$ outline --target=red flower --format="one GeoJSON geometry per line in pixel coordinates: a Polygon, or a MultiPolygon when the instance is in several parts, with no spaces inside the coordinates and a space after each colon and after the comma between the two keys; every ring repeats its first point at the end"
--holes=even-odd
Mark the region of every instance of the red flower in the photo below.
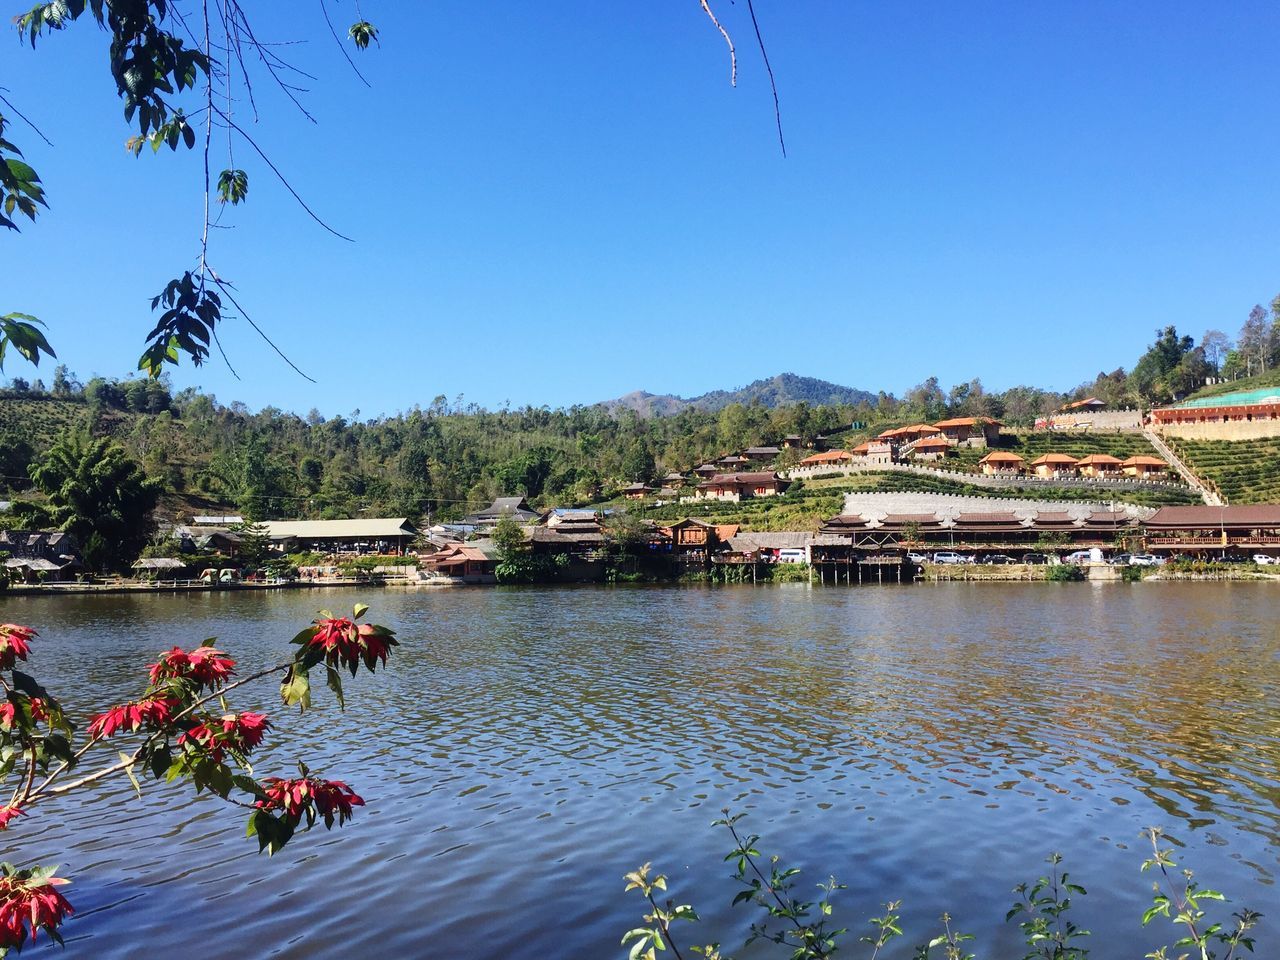
{"type": "Polygon", "coordinates": [[[180,704],[178,700],[170,698],[157,698],[153,697],[117,706],[92,718],[88,730],[90,738],[110,738],[118,729],[133,732],[145,727],[152,729],[161,727],[168,723],[180,704]]]}
{"type": "Polygon", "coordinates": [[[176,647],[160,656],[158,662],[149,666],[150,681],[153,686],[166,679],[189,679],[202,687],[215,688],[225,682],[234,671],[234,660],[212,647],[201,647],[187,653],[176,647]]]}
{"type": "Polygon", "coordinates": [[[12,702],[6,701],[0,704],[0,728],[11,728],[16,717],[16,707],[12,702]]]}
{"type": "Polygon", "coordinates": [[[263,788],[266,798],[258,800],[255,805],[265,811],[282,810],[289,819],[297,820],[311,806],[324,819],[327,828],[331,828],[336,815],[340,826],[353,816],[353,807],[364,805],[364,801],[342,781],[331,781],[310,777],[289,780],[272,777],[265,780],[263,788]]]}
{"type": "Polygon", "coordinates": [[[33,722],[47,722],[49,718],[47,707],[42,698],[30,698],[29,703],[30,709],[32,716],[33,722]]]}
{"type": "Polygon", "coordinates": [[[24,815],[24,811],[14,804],[9,806],[0,807],[0,830],[7,829],[9,821],[19,816],[24,815]]]}
{"type": "Polygon", "coordinates": [[[236,737],[243,746],[243,751],[247,752],[260,744],[270,723],[266,716],[260,713],[245,712],[236,717],[223,717],[224,730],[229,733],[234,731],[236,737]]]}
{"type": "Polygon", "coordinates": [[[371,672],[380,660],[385,665],[390,649],[395,643],[391,632],[382,627],[369,624],[356,624],[349,618],[323,618],[315,620],[316,632],[310,641],[310,645],[320,647],[324,652],[326,662],[332,666],[341,664],[355,672],[361,660],[371,672]]]}
{"type": "Polygon", "coordinates": [[[26,661],[31,641],[38,634],[35,630],[29,627],[6,623],[0,626],[0,670],[11,670],[18,660],[26,661]]]}
{"type": "Polygon", "coordinates": [[[214,762],[221,762],[228,748],[244,755],[259,745],[270,724],[265,715],[247,712],[239,715],[227,714],[219,720],[197,724],[179,736],[178,745],[191,744],[208,750],[214,762]]]}
{"type": "Polygon", "coordinates": [[[66,917],[74,912],[68,901],[55,888],[67,883],[65,879],[52,877],[36,880],[25,870],[6,876],[0,876],[0,948],[21,949],[29,935],[33,942],[41,928],[53,934],[66,917]]]}

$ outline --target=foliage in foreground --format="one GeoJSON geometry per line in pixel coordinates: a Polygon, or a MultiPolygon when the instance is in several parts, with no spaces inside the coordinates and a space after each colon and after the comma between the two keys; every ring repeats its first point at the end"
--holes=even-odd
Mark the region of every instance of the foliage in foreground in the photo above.
{"type": "MultiPolygon", "coordinates": [[[[214,645],[212,637],[190,652],[174,646],[146,668],[147,684],[138,699],[109,708],[89,721],[85,743],[74,746],[75,727],[59,701],[31,675],[16,667],[27,659],[38,632],[28,626],[0,624],[0,781],[17,780],[8,803],[0,807],[0,832],[42,802],[112,776],[126,776],[140,795],[142,777],[189,784],[197,794],[206,792],[248,810],[247,836],[256,837],[260,851],[277,852],[298,832],[323,821],[326,829],[344,824],[365,801],[343,781],[320,778],[299,761],[297,777],[255,777],[249,757],[275,726],[263,713],[231,711],[225,698],[235,688],[269,676],[282,675],[280,691],[284,704],[306,710],[311,704],[310,672],[321,670],[340,707],[344,705],[342,672],[374,671],[397,644],[393,630],[359,621],[368,607],[357,605],[351,617],[336,617],[325,611],[293,639],[294,654],[278,664],[233,680],[237,663],[214,645]],[[66,775],[93,751],[129,734],[142,741],[132,752],[118,751],[102,767],[71,781],[66,775]]],[[[56,875],[57,867],[21,867],[0,861],[0,958],[37,940],[40,933],[61,944],[60,926],[74,909],[59,889],[69,881],[56,875]]]]}
{"type": "MultiPolygon", "coordinates": [[[[714,823],[730,833],[734,845],[724,859],[735,867],[731,878],[739,888],[732,904],[753,906],[762,918],[753,922],[746,946],[759,940],[780,946],[792,960],[826,960],[835,954],[852,932],[834,925],[832,897],[845,886],[832,877],[817,885],[817,899],[804,899],[799,890],[800,869],[784,867],[778,855],[765,856],[759,849],[760,836],[738,831],[743,814],[727,815],[714,823]]],[[[1145,954],[1147,960],[1237,960],[1242,950],[1252,953],[1255,940],[1248,935],[1262,915],[1245,907],[1235,912],[1228,923],[1215,921],[1207,915],[1210,904],[1227,900],[1221,892],[1199,886],[1191,870],[1177,871],[1171,849],[1162,845],[1162,830],[1152,827],[1144,833],[1152,846],[1152,856],[1142,864],[1142,871],[1155,874],[1151,907],[1142,916],[1143,927],[1163,918],[1171,924],[1176,941],[1145,954]]],[[[1050,869],[1031,884],[1023,883],[1013,889],[1016,898],[1006,916],[1006,922],[1017,921],[1027,949],[1021,960],[1086,960],[1091,951],[1084,945],[1092,934],[1071,920],[1072,899],[1088,893],[1061,868],[1062,857],[1055,853],[1046,859],[1050,869]]],[[[667,891],[667,876],[655,873],[648,862],[625,876],[626,891],[638,890],[649,904],[641,925],[626,932],[622,939],[631,960],[657,960],[658,953],[670,950],[675,960],[697,955],[708,960],[732,960],[717,941],[681,948],[672,932],[675,924],[700,921],[692,905],[659,896],[667,891]]],[[[936,930],[914,949],[913,960],[977,960],[969,947],[975,936],[961,932],[949,914],[943,914],[936,930]]],[[[892,941],[904,937],[899,900],[883,904],[883,912],[868,920],[869,931],[857,938],[869,958],[875,960],[892,941]]]]}

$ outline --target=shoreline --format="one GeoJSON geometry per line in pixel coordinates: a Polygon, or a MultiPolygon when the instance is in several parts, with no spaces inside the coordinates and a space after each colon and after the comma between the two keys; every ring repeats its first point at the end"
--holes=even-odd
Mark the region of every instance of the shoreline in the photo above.
{"type": "MultiPolygon", "coordinates": [[[[1125,580],[1122,568],[1103,564],[1079,566],[1081,577],[1070,580],[1053,580],[1047,571],[1062,568],[1046,565],[1017,565],[999,566],[926,564],[912,580],[892,581],[893,586],[916,584],[923,585],[964,582],[975,583],[1106,583],[1245,582],[1280,583],[1280,573],[1275,574],[1242,570],[1189,571],[1154,569],[1149,573],[1134,580],[1125,580]]],[[[419,589],[497,586],[501,585],[394,578],[376,581],[341,579],[293,581],[281,583],[246,583],[224,584],[179,583],[15,584],[0,592],[0,602],[6,597],[74,595],[173,594],[337,588],[382,589],[388,588],[419,589]]],[[[615,584],[604,581],[553,582],[534,584],[508,584],[504,586],[573,587],[584,585],[640,586],[687,585],[687,581],[673,579],[630,584],[615,584]]],[[[813,579],[807,586],[887,586],[871,581],[860,584],[837,583],[822,584],[813,579]]],[[[709,581],[698,581],[712,586],[739,585],[709,581]]],[[[773,581],[763,580],[758,585],[769,585],[773,581]]]]}

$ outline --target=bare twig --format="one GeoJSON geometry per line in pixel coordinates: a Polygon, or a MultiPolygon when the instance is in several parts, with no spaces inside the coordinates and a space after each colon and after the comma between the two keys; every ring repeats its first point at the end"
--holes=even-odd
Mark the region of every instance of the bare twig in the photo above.
{"type": "MultiPolygon", "coordinates": [[[[38,126],[20,111],[12,102],[0,92],[0,102],[6,105],[19,118],[25,123],[49,146],[53,147],[54,145],[38,126]]],[[[0,91],[8,89],[0,87],[0,91]]]]}
{"type": "Polygon", "coordinates": [[[753,6],[753,0],[745,0],[748,9],[759,48],[769,79],[774,103],[775,117],[780,145],[783,157],[786,157],[786,148],[782,125],[779,98],[775,77],[771,67],[767,52],[753,6]]]}
{"type": "Polygon", "coordinates": [[[352,238],[340,233],[323,221],[305,202],[267,155],[247,133],[227,114],[215,105],[214,109],[230,127],[242,136],[262,159],[313,220],[319,224],[327,231],[340,238],[349,242],[355,242],[352,238]]]}
{"type": "Polygon", "coordinates": [[[731,64],[731,86],[736,86],[737,74],[737,62],[735,46],[729,34],[719,21],[709,5],[709,0],[699,0],[701,7],[719,32],[728,46],[731,64]]]}
{"type": "Polygon", "coordinates": [[[262,329],[248,314],[235,298],[230,285],[217,276],[216,272],[210,266],[210,275],[213,281],[236,308],[244,318],[262,338],[292,369],[309,382],[316,383],[316,381],[299,368],[266,334],[262,329]]]}
{"type": "Polygon", "coordinates": [[[350,56],[336,31],[330,18],[324,0],[319,0],[320,5],[326,23],[337,45],[350,66],[359,79],[364,83],[367,88],[372,86],[360,71],[350,56]]]}

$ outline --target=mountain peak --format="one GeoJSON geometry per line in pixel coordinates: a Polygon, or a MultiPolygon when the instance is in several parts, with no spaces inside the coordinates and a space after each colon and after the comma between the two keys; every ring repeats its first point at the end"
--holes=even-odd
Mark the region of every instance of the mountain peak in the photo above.
{"type": "Polygon", "coordinates": [[[812,405],[845,403],[852,404],[874,401],[875,395],[864,390],[843,386],[821,379],[785,372],[772,377],[760,379],[733,390],[714,390],[695,397],[686,398],[670,394],[655,394],[639,390],[600,404],[612,412],[629,408],[642,416],[671,416],[689,407],[714,412],[734,403],[750,404],[756,402],[771,408],[803,403],[812,405]]]}

